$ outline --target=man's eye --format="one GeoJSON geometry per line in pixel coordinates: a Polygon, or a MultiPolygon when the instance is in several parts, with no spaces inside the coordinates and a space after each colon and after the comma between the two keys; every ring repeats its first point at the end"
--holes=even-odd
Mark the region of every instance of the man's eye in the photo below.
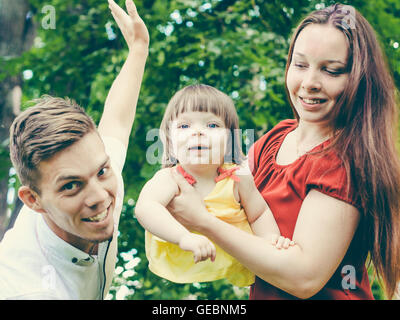
{"type": "Polygon", "coordinates": [[[80,186],[80,183],[78,182],[70,182],[66,184],[62,187],[62,191],[73,191],[77,190],[80,186]]]}
{"type": "Polygon", "coordinates": [[[109,169],[105,167],[99,170],[101,171],[98,172],[98,176],[103,176],[107,174],[108,170],[109,169]]]}

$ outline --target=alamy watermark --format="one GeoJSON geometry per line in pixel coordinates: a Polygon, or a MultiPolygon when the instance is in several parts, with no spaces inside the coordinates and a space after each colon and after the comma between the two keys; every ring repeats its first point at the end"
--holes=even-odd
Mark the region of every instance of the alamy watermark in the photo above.
{"type": "Polygon", "coordinates": [[[50,5],[46,5],[42,7],[41,12],[42,13],[46,15],[42,18],[41,23],[42,28],[46,30],[51,29],[56,29],[56,10],[54,6],[50,5]]]}
{"type": "MultiPolygon", "coordinates": [[[[181,155],[180,162],[184,159],[190,163],[207,164],[220,164],[221,158],[224,158],[224,154],[228,154],[226,150],[232,150],[230,158],[224,160],[232,163],[234,155],[240,151],[234,149],[240,148],[243,154],[247,155],[255,140],[255,134],[254,129],[236,129],[232,131],[227,128],[222,130],[215,130],[212,134],[203,136],[189,137],[186,132],[182,134],[176,132],[170,133],[169,140],[171,144],[169,151],[175,158],[177,154],[181,155]],[[222,141],[225,145],[225,148],[219,148],[222,141]],[[182,144],[180,141],[184,141],[182,144]]],[[[154,142],[146,149],[146,162],[152,165],[163,164],[163,155],[165,147],[163,143],[162,132],[157,128],[147,131],[146,138],[146,142],[154,142]]]]}
{"type": "Polygon", "coordinates": [[[343,289],[346,290],[352,289],[352,290],[356,289],[356,270],[354,266],[350,265],[344,265],[341,271],[342,276],[342,280],[341,284],[343,289]]]}

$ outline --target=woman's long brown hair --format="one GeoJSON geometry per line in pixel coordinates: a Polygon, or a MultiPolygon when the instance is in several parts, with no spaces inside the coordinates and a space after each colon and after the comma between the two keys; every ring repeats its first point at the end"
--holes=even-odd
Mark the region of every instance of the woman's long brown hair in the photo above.
{"type": "MultiPolygon", "coordinates": [[[[396,97],[396,89],[385,58],[373,29],[365,18],[352,7],[336,4],[322,10],[314,11],[302,21],[295,31],[291,42],[286,69],[286,74],[291,63],[294,45],[299,33],[310,24],[330,24],[345,34],[349,47],[348,67],[349,77],[348,84],[337,103],[330,116],[334,137],[330,147],[334,149],[343,160],[351,186],[355,192],[362,209],[360,223],[358,228],[359,240],[363,242],[365,254],[369,253],[377,276],[383,283],[387,298],[391,299],[395,293],[400,279],[400,163],[396,143],[398,128],[398,121],[396,97]]],[[[295,117],[300,118],[292,105],[295,117]]]]}

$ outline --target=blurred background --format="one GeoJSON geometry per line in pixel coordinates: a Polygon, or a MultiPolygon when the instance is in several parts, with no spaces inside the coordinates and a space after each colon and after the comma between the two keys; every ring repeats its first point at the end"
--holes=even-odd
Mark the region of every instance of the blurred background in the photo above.
{"type": "MultiPolygon", "coordinates": [[[[150,53],[148,58],[124,171],[125,193],[124,205],[120,222],[119,253],[113,284],[108,299],[248,299],[249,288],[237,288],[222,280],[209,283],[175,284],[153,275],[148,269],[144,249],[144,232],[134,216],[135,203],[142,186],[160,167],[159,163],[146,160],[146,152],[157,142],[155,136],[146,134],[158,128],[167,103],[174,93],[184,86],[195,83],[205,83],[216,87],[230,96],[234,101],[238,111],[241,129],[253,129],[254,135],[243,139],[244,150],[282,119],[293,117],[284,89],[284,72],[288,47],[293,29],[308,12],[331,5],[335,1],[289,0],[262,1],[258,0],[135,0],[136,6],[150,33],[150,53]]],[[[0,240],[8,228],[12,227],[21,204],[16,195],[19,182],[9,160],[8,143],[8,131],[13,118],[22,110],[29,106],[29,101],[44,94],[71,98],[77,101],[98,123],[108,91],[127,55],[127,47],[110,13],[107,0],[0,0],[0,240]]],[[[341,2],[353,6],[363,14],[375,29],[388,58],[388,63],[398,89],[400,84],[400,2],[396,0],[357,1],[341,2]]],[[[380,286],[373,280],[373,292],[376,299],[385,299],[380,286]]],[[[115,0],[125,9],[124,0],[115,0]]]]}

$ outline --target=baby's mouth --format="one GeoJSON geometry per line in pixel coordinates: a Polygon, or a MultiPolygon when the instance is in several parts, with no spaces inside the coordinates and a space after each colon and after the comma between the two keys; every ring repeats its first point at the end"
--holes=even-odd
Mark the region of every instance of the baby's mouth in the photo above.
{"type": "Polygon", "coordinates": [[[209,147],[201,145],[196,145],[198,146],[192,146],[188,148],[189,151],[193,150],[197,151],[198,150],[209,150],[209,147]]]}

